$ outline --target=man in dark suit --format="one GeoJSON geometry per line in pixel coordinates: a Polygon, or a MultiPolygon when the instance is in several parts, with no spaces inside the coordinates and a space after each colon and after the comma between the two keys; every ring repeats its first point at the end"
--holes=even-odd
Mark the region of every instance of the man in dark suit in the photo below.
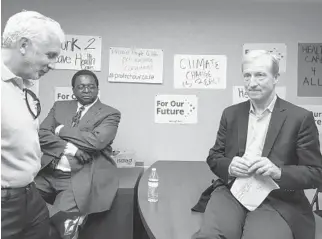
{"type": "Polygon", "coordinates": [[[114,162],[110,157],[112,150],[111,145],[116,135],[120,118],[120,112],[115,109],[100,102],[98,98],[98,79],[92,71],[82,70],[76,73],[72,79],[73,92],[77,100],[56,102],[45,119],[40,126],[39,135],[41,148],[43,155],[41,160],[42,168],[36,179],[36,185],[44,199],[54,206],[50,207],[51,220],[62,238],[68,238],[77,233],[77,227],[87,214],[105,211],[110,209],[118,187],[118,180],[116,176],[116,168],[114,162]]]}
{"type": "Polygon", "coordinates": [[[279,61],[267,51],[254,50],[247,54],[243,61],[242,68],[245,87],[250,100],[225,109],[222,115],[215,145],[211,148],[207,161],[210,169],[226,184],[215,189],[207,205],[204,216],[204,220],[200,229],[193,238],[201,239],[260,239],[315,239],[315,223],[312,210],[303,190],[321,186],[322,178],[322,159],[317,129],[312,112],[306,110],[281,99],[274,93],[279,74],[279,61]],[[253,211],[247,210],[232,194],[229,189],[236,179],[242,177],[249,177],[253,175],[271,177],[281,188],[272,191],[264,201],[253,211]]]}

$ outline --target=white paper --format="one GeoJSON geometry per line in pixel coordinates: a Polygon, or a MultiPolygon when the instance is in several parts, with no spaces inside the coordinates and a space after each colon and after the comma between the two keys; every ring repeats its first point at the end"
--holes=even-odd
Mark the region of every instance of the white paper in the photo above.
{"type": "Polygon", "coordinates": [[[174,55],[174,88],[195,89],[225,89],[226,85],[227,57],[224,55],[174,55]]]}
{"type": "Polygon", "coordinates": [[[197,124],[197,107],[198,99],[196,95],[156,95],[155,100],[155,123],[160,123],[183,124],[197,124]]]}
{"type": "Polygon", "coordinates": [[[132,48],[114,47],[110,47],[109,71],[108,82],[118,82],[141,83],[159,84],[163,82],[163,51],[160,49],[152,49],[132,48]]]}
{"type": "Polygon", "coordinates": [[[256,209],[265,199],[272,190],[280,188],[276,183],[275,183],[273,179],[267,176],[255,175],[249,177],[245,177],[237,178],[233,184],[231,190],[231,192],[238,201],[249,210],[252,211],[256,209]]]}
{"type": "Polygon", "coordinates": [[[65,42],[61,44],[61,50],[60,54],[57,58],[55,66],[55,69],[59,69],[80,70],[85,69],[93,71],[101,71],[101,49],[102,41],[101,37],[97,36],[70,35],[65,35],[65,42]]]}

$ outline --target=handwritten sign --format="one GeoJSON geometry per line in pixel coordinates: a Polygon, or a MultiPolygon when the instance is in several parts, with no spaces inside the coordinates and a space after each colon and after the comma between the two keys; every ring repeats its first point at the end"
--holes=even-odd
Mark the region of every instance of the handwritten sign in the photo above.
{"type": "MultiPolygon", "coordinates": [[[[233,104],[237,104],[248,100],[249,98],[244,86],[233,86],[233,104]]],[[[276,87],[276,92],[279,97],[283,99],[286,99],[286,87],[282,86],[278,86],[280,87],[276,87]]]]}
{"type": "Polygon", "coordinates": [[[298,46],[298,96],[303,97],[322,97],[322,43],[299,43],[298,46]]]}
{"type": "Polygon", "coordinates": [[[264,50],[268,51],[274,55],[279,61],[279,72],[282,73],[286,72],[286,61],[287,49],[286,44],[282,43],[247,43],[243,45],[243,56],[249,52],[251,50],[264,50]]]}
{"type": "Polygon", "coordinates": [[[174,88],[201,89],[226,89],[226,79],[227,57],[223,55],[174,55],[174,88]]]}
{"type": "MultiPolygon", "coordinates": [[[[55,87],[55,93],[54,100],[57,101],[76,100],[76,98],[71,87],[55,87]]],[[[99,98],[100,94],[98,91],[98,96],[99,98]]]]}
{"type": "Polygon", "coordinates": [[[155,98],[155,122],[158,123],[186,124],[193,124],[197,123],[197,95],[157,95],[155,98]]]}
{"type": "Polygon", "coordinates": [[[142,83],[151,83],[153,84],[162,83],[163,65],[163,51],[158,49],[149,49],[131,48],[111,47],[110,49],[109,72],[108,81],[113,82],[119,82],[142,83]]]}
{"type": "Polygon", "coordinates": [[[61,44],[61,53],[57,58],[55,68],[58,69],[62,69],[77,70],[86,69],[94,71],[101,71],[101,37],[95,36],[68,35],[66,35],[66,39],[64,43],[61,44]]]}

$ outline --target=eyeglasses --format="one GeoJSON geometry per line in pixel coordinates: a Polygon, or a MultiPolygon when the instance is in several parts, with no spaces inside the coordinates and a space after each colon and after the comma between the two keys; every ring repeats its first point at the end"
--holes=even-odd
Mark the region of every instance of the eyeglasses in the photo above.
{"type": "Polygon", "coordinates": [[[81,85],[77,85],[76,88],[81,91],[85,90],[85,88],[86,88],[91,91],[93,91],[97,89],[97,86],[93,84],[89,85],[79,84],[81,85]]]}
{"type": "Polygon", "coordinates": [[[244,80],[247,82],[249,82],[250,81],[252,77],[258,82],[264,80],[266,77],[267,79],[267,74],[263,72],[256,72],[252,74],[250,73],[245,73],[243,76],[244,80]]]}
{"type": "Polygon", "coordinates": [[[26,104],[28,108],[29,112],[30,112],[34,119],[36,119],[39,117],[41,110],[40,100],[38,98],[35,93],[30,90],[26,88],[23,89],[23,90],[25,93],[25,98],[26,104]]]}

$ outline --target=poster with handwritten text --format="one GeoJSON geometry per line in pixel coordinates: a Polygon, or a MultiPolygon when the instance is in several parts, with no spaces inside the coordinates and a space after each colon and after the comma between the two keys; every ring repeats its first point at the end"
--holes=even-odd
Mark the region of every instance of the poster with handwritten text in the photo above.
{"type": "Polygon", "coordinates": [[[197,89],[226,89],[226,80],[227,58],[225,55],[174,55],[174,88],[197,89]]]}
{"type": "Polygon", "coordinates": [[[158,84],[162,83],[163,76],[163,51],[159,49],[152,49],[130,48],[114,47],[110,47],[109,72],[108,81],[113,82],[143,83],[158,84]]]}
{"type": "Polygon", "coordinates": [[[287,48],[286,44],[282,43],[247,43],[243,45],[243,56],[249,52],[251,50],[264,50],[268,51],[274,55],[276,56],[276,57],[279,61],[279,68],[280,66],[279,72],[282,73],[286,72],[286,64],[287,48]]]}
{"type": "Polygon", "coordinates": [[[322,97],[322,43],[299,43],[298,46],[298,97],[322,97]]]}
{"type": "MultiPolygon", "coordinates": [[[[233,86],[233,104],[235,104],[243,102],[249,99],[247,92],[245,91],[245,87],[243,86],[233,86]]],[[[276,89],[276,93],[280,98],[285,99],[286,99],[286,87],[284,86],[277,86],[276,89]]]]}
{"type": "Polygon", "coordinates": [[[197,107],[198,99],[196,95],[156,95],[155,100],[155,123],[183,124],[197,124],[197,107]]]}
{"type": "Polygon", "coordinates": [[[60,54],[57,58],[56,62],[55,69],[59,69],[80,70],[85,69],[93,71],[101,71],[101,43],[102,45],[101,37],[97,36],[70,35],[65,35],[65,42],[61,44],[61,50],[60,54]]]}

